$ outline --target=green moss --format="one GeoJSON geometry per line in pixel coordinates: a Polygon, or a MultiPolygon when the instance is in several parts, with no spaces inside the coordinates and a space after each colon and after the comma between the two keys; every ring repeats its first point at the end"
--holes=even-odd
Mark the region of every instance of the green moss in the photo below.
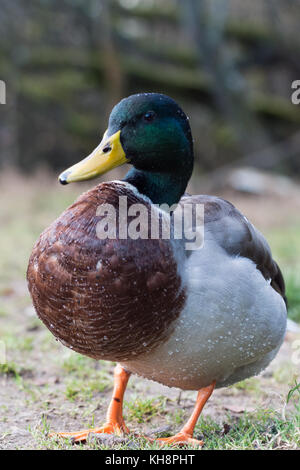
{"type": "Polygon", "coordinates": [[[45,75],[31,74],[25,74],[20,82],[20,92],[26,97],[36,102],[41,103],[47,101],[51,102],[56,101],[66,102],[66,100],[71,99],[74,93],[79,93],[89,89],[90,85],[84,73],[73,70],[65,70],[54,73],[45,75]]]}
{"type": "MultiPolygon", "coordinates": [[[[94,135],[99,134],[99,128],[101,124],[99,121],[99,116],[89,114],[85,113],[79,113],[73,110],[71,114],[66,117],[65,125],[67,130],[71,133],[77,136],[86,135],[94,135]]],[[[100,135],[99,138],[100,140],[100,135]]]]}
{"type": "Polygon", "coordinates": [[[280,96],[261,94],[256,94],[250,101],[250,105],[253,110],[258,113],[264,116],[269,118],[281,120],[292,123],[296,124],[300,124],[300,112],[298,107],[292,104],[293,103],[285,98],[278,97],[280,96]]]}
{"type": "Polygon", "coordinates": [[[273,32],[264,25],[253,22],[241,21],[240,22],[234,21],[230,21],[226,26],[226,34],[230,37],[239,41],[245,44],[252,45],[256,45],[259,43],[267,44],[265,43],[273,43],[275,46],[276,37],[273,32]]]}
{"type": "Polygon", "coordinates": [[[0,374],[11,376],[12,376],[15,378],[19,378],[20,376],[20,368],[13,362],[7,362],[3,364],[0,364],[0,374]]]}

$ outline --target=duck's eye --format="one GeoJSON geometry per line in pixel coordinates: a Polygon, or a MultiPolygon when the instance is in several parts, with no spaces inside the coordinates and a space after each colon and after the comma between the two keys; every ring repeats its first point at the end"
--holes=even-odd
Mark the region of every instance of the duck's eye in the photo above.
{"type": "Polygon", "coordinates": [[[153,111],[149,111],[147,112],[143,115],[143,119],[148,122],[150,122],[154,120],[156,116],[156,113],[153,111]]]}

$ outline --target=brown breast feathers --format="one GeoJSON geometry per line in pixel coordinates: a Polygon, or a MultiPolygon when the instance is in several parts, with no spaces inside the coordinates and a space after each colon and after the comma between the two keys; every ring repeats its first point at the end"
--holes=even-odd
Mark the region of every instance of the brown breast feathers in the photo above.
{"type": "MultiPolygon", "coordinates": [[[[103,183],[84,194],[47,229],[41,235],[34,248],[30,258],[27,275],[29,289],[38,315],[53,334],[66,345],[78,352],[94,358],[117,361],[126,360],[154,348],[157,343],[165,340],[170,333],[172,323],[181,311],[184,303],[184,295],[170,244],[167,240],[132,240],[128,239],[102,240],[97,237],[96,227],[100,218],[95,214],[99,205],[108,203],[118,207],[118,196],[128,195],[128,206],[143,202],[124,185],[119,183],[103,183]]],[[[149,210],[151,205],[144,202],[149,210]]]]}

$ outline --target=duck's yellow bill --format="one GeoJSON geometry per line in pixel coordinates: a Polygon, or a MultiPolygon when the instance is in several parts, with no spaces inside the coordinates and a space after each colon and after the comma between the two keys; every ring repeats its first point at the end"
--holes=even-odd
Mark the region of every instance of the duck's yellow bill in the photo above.
{"type": "Polygon", "coordinates": [[[60,183],[64,184],[91,179],[103,174],[110,170],[127,162],[128,162],[120,141],[120,136],[121,132],[120,130],[111,136],[107,137],[107,131],[105,132],[102,140],[97,148],[86,158],[63,172],[59,177],[60,183]]]}

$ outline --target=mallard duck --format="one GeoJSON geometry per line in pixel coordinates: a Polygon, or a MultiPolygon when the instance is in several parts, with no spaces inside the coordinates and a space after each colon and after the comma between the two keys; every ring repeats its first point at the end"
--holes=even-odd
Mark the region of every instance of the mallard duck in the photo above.
{"type": "Polygon", "coordinates": [[[89,156],[60,175],[59,180],[63,184],[94,178],[119,165],[128,164],[132,166],[123,180],[102,183],[85,193],[42,233],[31,254],[27,273],[28,285],[37,314],[54,336],[71,349],[92,358],[116,362],[113,396],[108,409],[106,423],[99,428],[57,434],[63,437],[72,437],[74,441],[84,441],[89,433],[124,433],[128,431],[122,416],[123,397],[129,376],[133,373],[171,387],[198,391],[195,409],[185,426],[174,436],[160,440],[162,444],[183,443],[202,445],[193,436],[194,428],[201,411],[215,387],[224,387],[257,374],[265,368],[275,356],[284,338],[287,315],[283,277],[262,234],[230,202],[214,196],[184,194],[193,169],[193,141],[188,118],[175,101],[167,96],[155,93],[143,93],[127,97],[114,107],[109,118],[108,128],[100,144],[89,156]],[[130,222],[121,218],[113,237],[98,237],[97,226],[104,218],[107,207],[113,207],[118,215],[125,196],[129,211],[136,203],[164,219],[175,212],[164,210],[162,205],[198,205],[204,207],[204,239],[199,249],[187,249],[185,237],[124,236],[130,222]]]}

